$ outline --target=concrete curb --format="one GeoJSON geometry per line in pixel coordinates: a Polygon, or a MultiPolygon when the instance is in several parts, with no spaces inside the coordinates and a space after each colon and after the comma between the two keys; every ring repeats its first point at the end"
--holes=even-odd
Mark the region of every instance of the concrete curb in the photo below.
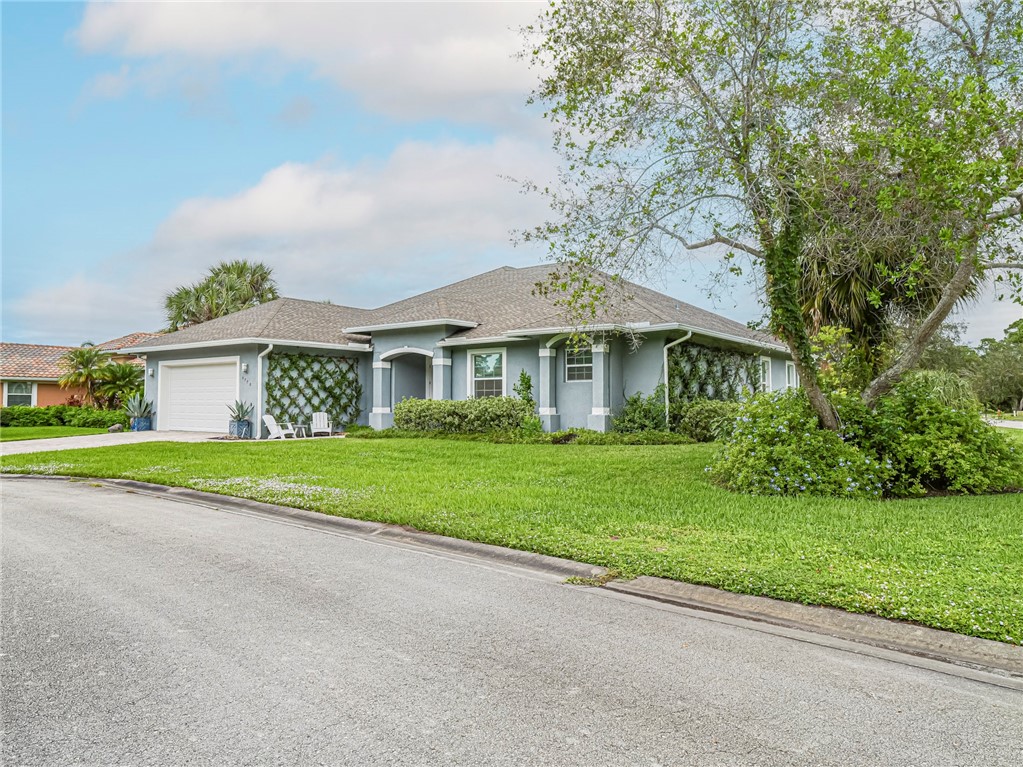
{"type": "Polygon", "coordinates": [[[305,527],[312,527],[329,531],[341,531],[362,537],[368,537],[473,557],[484,558],[507,565],[534,570],[562,577],[599,578],[608,575],[606,568],[534,553],[434,534],[392,524],[353,519],[185,488],[171,487],[134,480],[72,477],[49,475],[3,474],[4,479],[54,480],[88,482],[214,508],[244,512],[255,516],[290,520],[305,527]]]}
{"type": "MultiPolygon", "coordinates": [[[[617,593],[749,621],[836,638],[845,641],[1023,680],[1023,648],[869,615],[851,613],[836,608],[813,606],[729,592],[713,588],[642,575],[631,581],[609,581],[602,587],[617,593]]],[[[602,567],[494,545],[452,538],[386,523],[364,521],[194,490],[123,479],[91,479],[46,475],[3,474],[4,479],[50,480],[92,482],[100,485],[277,520],[289,520],[303,526],[366,537],[492,561],[562,577],[573,577],[603,581],[610,572],[602,567]]]]}
{"type": "Polygon", "coordinates": [[[857,643],[979,670],[998,673],[1023,680],[1023,648],[989,640],[962,635],[872,615],[852,613],[835,608],[799,604],[762,597],[732,593],[713,588],[646,576],[630,581],[613,581],[606,584],[607,589],[683,607],[716,613],[786,628],[807,631],[857,643]]]}

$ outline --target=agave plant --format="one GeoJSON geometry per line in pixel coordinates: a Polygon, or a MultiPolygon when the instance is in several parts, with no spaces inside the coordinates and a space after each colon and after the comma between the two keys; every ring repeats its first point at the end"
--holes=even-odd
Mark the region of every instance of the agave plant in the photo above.
{"type": "Polygon", "coordinates": [[[248,421],[252,414],[255,407],[251,404],[238,400],[233,405],[229,405],[228,408],[232,421],[248,421]]]}
{"type": "Polygon", "coordinates": [[[152,402],[145,399],[141,392],[137,392],[126,398],[123,408],[130,419],[142,418],[152,418],[152,402]]]}

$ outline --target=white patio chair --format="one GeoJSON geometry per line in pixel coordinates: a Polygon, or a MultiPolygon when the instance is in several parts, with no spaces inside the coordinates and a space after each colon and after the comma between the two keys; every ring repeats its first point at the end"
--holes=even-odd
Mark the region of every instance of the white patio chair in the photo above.
{"type": "Polygon", "coordinates": [[[297,437],[295,430],[289,422],[283,422],[283,426],[278,424],[276,420],[272,415],[267,414],[263,416],[263,420],[268,430],[269,434],[268,439],[284,439],[289,436],[293,438],[297,437]]]}
{"type": "Polygon", "coordinates": [[[327,413],[322,412],[312,413],[311,420],[311,424],[310,435],[314,437],[318,434],[324,434],[327,436],[332,436],[332,425],[327,413]]]}

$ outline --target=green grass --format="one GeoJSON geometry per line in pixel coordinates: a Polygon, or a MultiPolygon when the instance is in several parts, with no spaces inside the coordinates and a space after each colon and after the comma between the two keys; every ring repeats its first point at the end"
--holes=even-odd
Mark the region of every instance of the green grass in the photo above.
{"type": "Polygon", "coordinates": [[[1017,644],[1023,639],[1023,495],[952,497],[897,501],[738,496],[710,484],[703,471],[713,453],[714,446],[652,446],[506,445],[438,440],[347,440],[204,444],[158,443],[8,457],[3,471],[131,478],[263,500],[350,517],[400,524],[455,537],[486,542],[603,565],[628,576],[647,574],[805,603],[830,605],[1017,644]]]}
{"type": "Polygon", "coordinates": [[[82,428],[63,426],[40,426],[38,427],[6,427],[0,428],[0,441],[18,441],[88,435],[105,433],[107,429],[95,428],[82,428]]]}

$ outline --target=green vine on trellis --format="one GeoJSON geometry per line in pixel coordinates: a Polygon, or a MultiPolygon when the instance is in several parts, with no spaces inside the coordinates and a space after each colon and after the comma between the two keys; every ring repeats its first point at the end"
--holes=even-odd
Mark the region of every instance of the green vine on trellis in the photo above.
{"type": "Polygon", "coordinates": [[[358,377],[358,360],[353,358],[279,352],[269,355],[266,386],[266,410],[280,421],[307,423],[312,412],[326,412],[334,425],[353,423],[361,413],[362,386],[358,377]]]}
{"type": "Polygon", "coordinates": [[[758,356],[730,350],[714,348],[689,343],[675,346],[669,350],[669,391],[671,401],[676,403],[689,402],[697,399],[738,400],[757,390],[760,376],[758,356]]]}

